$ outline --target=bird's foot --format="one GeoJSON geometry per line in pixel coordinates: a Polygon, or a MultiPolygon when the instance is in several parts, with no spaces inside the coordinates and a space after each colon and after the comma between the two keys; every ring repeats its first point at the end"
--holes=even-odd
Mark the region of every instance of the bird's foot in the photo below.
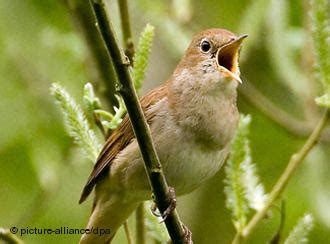
{"type": "Polygon", "coordinates": [[[192,233],[189,229],[188,227],[183,224],[182,225],[185,233],[184,234],[185,243],[188,244],[193,244],[192,237],[192,233]]]}
{"type": "Polygon", "coordinates": [[[159,211],[155,202],[153,202],[150,208],[151,211],[154,216],[158,217],[162,217],[162,216],[159,212],[159,211]]]}
{"type": "MultiPolygon", "coordinates": [[[[188,227],[183,224],[182,225],[184,231],[183,238],[183,243],[186,244],[193,244],[192,238],[192,234],[190,230],[189,231],[188,227]]],[[[169,244],[173,244],[173,241],[171,240],[167,243],[169,244]]]]}
{"type": "Polygon", "coordinates": [[[168,198],[169,196],[169,202],[170,202],[168,207],[167,208],[163,213],[159,213],[157,207],[156,203],[154,202],[152,206],[151,205],[151,210],[153,214],[157,217],[162,217],[162,219],[161,223],[165,221],[168,216],[175,210],[176,206],[176,195],[175,190],[173,187],[169,187],[168,198]]]}
{"type": "Polygon", "coordinates": [[[174,211],[176,207],[176,202],[177,204],[175,189],[173,187],[169,187],[168,198],[169,196],[169,202],[170,202],[168,207],[167,208],[162,214],[162,218],[163,218],[162,222],[164,222],[169,215],[174,211]]]}
{"type": "Polygon", "coordinates": [[[184,230],[184,235],[185,243],[190,244],[194,243],[193,242],[192,239],[192,235],[190,229],[189,231],[188,227],[183,224],[182,225],[182,226],[184,230]]]}

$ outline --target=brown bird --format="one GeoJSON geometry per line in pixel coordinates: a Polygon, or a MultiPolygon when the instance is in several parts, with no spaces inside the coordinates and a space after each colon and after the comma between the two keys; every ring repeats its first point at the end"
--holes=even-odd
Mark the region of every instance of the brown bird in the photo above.
{"type": "MultiPolygon", "coordinates": [[[[174,187],[177,195],[181,195],[191,192],[216,173],[221,167],[229,152],[230,144],[238,124],[239,115],[236,103],[238,83],[241,83],[238,61],[239,52],[242,41],[247,35],[238,37],[225,29],[209,29],[198,34],[194,37],[185,54],[168,81],[163,85],[151,91],[141,99],[141,103],[166,177],[169,185],[174,187]]],[[[150,189],[137,142],[134,135],[128,116],[126,115],[119,127],[114,131],[106,142],[98,158],[95,166],[83,190],[80,201],[81,204],[95,187],[95,195],[92,213],[89,219],[87,228],[97,228],[110,229],[111,234],[107,235],[84,234],[81,239],[81,243],[103,243],[111,240],[117,230],[142,201],[150,199],[151,195],[150,189]]]]}

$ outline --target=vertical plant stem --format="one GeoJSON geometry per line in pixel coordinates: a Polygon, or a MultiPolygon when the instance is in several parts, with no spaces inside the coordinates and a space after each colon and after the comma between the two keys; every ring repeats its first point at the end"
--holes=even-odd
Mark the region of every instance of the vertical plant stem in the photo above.
{"type": "Polygon", "coordinates": [[[79,31],[82,35],[88,48],[89,53],[95,65],[96,77],[96,81],[100,81],[98,83],[102,83],[106,86],[105,93],[106,98],[109,104],[109,108],[112,112],[114,105],[117,105],[117,101],[114,95],[116,90],[115,86],[117,79],[113,66],[111,58],[108,57],[104,44],[96,28],[93,13],[88,2],[89,1],[73,0],[64,0],[68,9],[69,9],[74,23],[79,31]]]}
{"type": "Polygon", "coordinates": [[[120,16],[121,20],[121,24],[123,35],[125,49],[125,53],[127,57],[128,57],[131,64],[133,64],[134,48],[134,43],[133,43],[131,27],[130,23],[128,7],[127,0],[118,0],[119,6],[120,16]]]}
{"type": "Polygon", "coordinates": [[[241,232],[237,232],[232,242],[232,244],[238,244],[242,243],[242,238],[243,240],[242,236],[242,233],[241,232]]]}
{"type": "Polygon", "coordinates": [[[238,244],[245,240],[251,233],[255,228],[260,221],[266,216],[267,212],[271,207],[274,203],[281,195],[298,166],[299,166],[307,155],[318,141],[320,137],[321,133],[323,129],[326,125],[328,121],[329,117],[329,109],[326,109],[321,119],[301,149],[296,153],[292,155],[288,164],[286,168],[276,183],[272,190],[266,203],[264,208],[256,213],[249,222],[243,230],[241,234],[237,233],[232,243],[238,244]]]}
{"type": "Polygon", "coordinates": [[[145,208],[144,203],[141,203],[138,207],[136,211],[136,244],[145,244],[146,242],[146,235],[145,216],[145,208]]]}
{"type": "MultiPolygon", "coordinates": [[[[122,31],[125,50],[124,51],[130,62],[130,66],[134,67],[133,66],[133,59],[135,52],[134,42],[133,41],[131,28],[130,21],[128,6],[127,0],[118,0],[120,14],[121,22],[121,27],[122,31]]],[[[135,217],[136,219],[136,244],[144,244],[145,242],[146,230],[144,218],[144,205],[143,203],[137,208],[135,217]]]]}
{"type": "Polygon", "coordinates": [[[23,244],[24,242],[15,235],[11,233],[11,231],[1,228],[0,229],[0,243],[15,244],[23,244]]]}
{"type": "Polygon", "coordinates": [[[131,235],[129,229],[128,223],[127,220],[126,220],[123,225],[124,227],[125,233],[127,240],[127,244],[131,244],[133,243],[132,240],[131,235]]]}
{"type": "MultiPolygon", "coordinates": [[[[169,188],[162,170],[162,168],[153,143],[148,125],[144,117],[143,112],[136,93],[128,68],[129,61],[127,61],[118,45],[117,41],[110,22],[107,16],[104,1],[100,0],[90,0],[97,20],[99,30],[107,48],[108,54],[112,58],[114,65],[120,84],[120,93],[122,96],[126,106],[137,141],[139,145],[148,179],[155,197],[156,203],[161,213],[164,213],[172,201],[169,194],[169,188]]],[[[167,217],[165,220],[165,224],[173,243],[187,243],[185,234],[185,230],[175,209],[167,217]]]]}

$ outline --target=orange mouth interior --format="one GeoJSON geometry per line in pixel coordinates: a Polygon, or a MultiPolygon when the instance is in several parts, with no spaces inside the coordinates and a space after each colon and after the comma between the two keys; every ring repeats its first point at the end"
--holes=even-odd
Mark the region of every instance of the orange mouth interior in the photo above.
{"type": "Polygon", "coordinates": [[[217,64],[222,67],[235,74],[236,74],[238,66],[238,54],[239,46],[235,45],[235,41],[234,43],[231,43],[219,49],[216,59],[217,59],[217,64]]]}

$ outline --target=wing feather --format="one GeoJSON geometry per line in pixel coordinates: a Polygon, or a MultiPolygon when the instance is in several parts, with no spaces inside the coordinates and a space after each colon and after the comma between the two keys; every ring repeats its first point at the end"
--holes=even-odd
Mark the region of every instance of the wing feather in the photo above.
{"type": "MultiPolygon", "coordinates": [[[[93,170],[90,175],[83,189],[79,203],[82,203],[89,195],[93,189],[95,185],[102,175],[107,172],[111,164],[119,152],[127,146],[135,136],[128,116],[127,114],[118,128],[114,130],[110,137],[109,137],[100,153],[93,170]]],[[[153,90],[146,95],[141,99],[141,105],[146,117],[149,126],[155,114],[147,110],[153,105],[167,95],[167,90],[165,86],[163,86],[153,90]]]]}

